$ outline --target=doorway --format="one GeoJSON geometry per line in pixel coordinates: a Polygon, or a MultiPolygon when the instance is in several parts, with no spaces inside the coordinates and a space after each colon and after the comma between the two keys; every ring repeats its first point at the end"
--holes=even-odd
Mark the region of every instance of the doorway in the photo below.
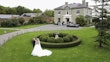
{"type": "Polygon", "coordinates": [[[70,22],[69,18],[66,18],[66,19],[67,24],[71,23],[70,22]]]}

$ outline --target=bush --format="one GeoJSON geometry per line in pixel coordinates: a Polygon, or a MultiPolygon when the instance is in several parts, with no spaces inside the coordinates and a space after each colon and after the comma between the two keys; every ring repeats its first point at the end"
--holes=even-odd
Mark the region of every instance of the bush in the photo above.
{"type": "Polygon", "coordinates": [[[33,18],[29,20],[28,24],[42,24],[47,22],[42,20],[42,16],[37,16],[39,17],[33,17],[33,18]]]}
{"type": "Polygon", "coordinates": [[[64,42],[70,42],[72,40],[68,37],[67,36],[63,37],[64,42]]]}
{"type": "Polygon", "coordinates": [[[65,37],[67,37],[71,40],[69,41],[73,41],[74,38],[72,34],[71,36],[70,34],[65,37]]]}
{"type": "Polygon", "coordinates": [[[75,40],[76,40],[76,36],[64,33],[59,33],[58,36],[60,36],[56,39],[55,40],[55,35],[57,34],[53,33],[47,33],[49,34],[45,34],[37,36],[41,41],[54,43],[58,43],[71,42],[75,40]]]}
{"type": "Polygon", "coordinates": [[[18,19],[11,19],[1,22],[1,27],[15,27],[19,26],[19,24],[18,19]]]}
{"type": "Polygon", "coordinates": [[[18,18],[20,19],[9,19],[2,22],[1,23],[1,27],[15,27],[19,26],[24,25],[25,20],[22,18],[18,18]]]}
{"type": "Polygon", "coordinates": [[[19,18],[18,20],[20,25],[24,25],[25,20],[23,18],[19,18]]]}
{"type": "Polygon", "coordinates": [[[78,39],[76,40],[71,42],[63,43],[53,43],[45,42],[41,42],[42,47],[53,48],[62,48],[73,47],[79,45],[81,43],[80,39],[78,39]]]}
{"type": "Polygon", "coordinates": [[[72,47],[72,46],[76,46],[79,45],[81,42],[80,39],[73,35],[70,35],[70,34],[60,33],[58,34],[59,36],[57,39],[55,39],[55,33],[48,33],[48,34],[39,35],[37,36],[41,40],[41,44],[44,47],[60,48],[61,47],[62,48],[62,47],[72,47]],[[61,36],[61,37],[60,36],[61,36]]]}
{"type": "Polygon", "coordinates": [[[55,37],[55,33],[49,33],[49,37],[55,37]]]}
{"type": "Polygon", "coordinates": [[[54,42],[59,43],[63,43],[64,42],[62,38],[58,38],[54,40],[56,41],[54,42]]]}
{"type": "Polygon", "coordinates": [[[59,37],[63,37],[67,35],[66,33],[59,33],[59,35],[58,33],[59,37]]]}
{"type": "Polygon", "coordinates": [[[43,37],[43,35],[39,37],[40,40],[46,42],[48,41],[46,40],[50,37],[45,35],[43,37]]]}
{"type": "Polygon", "coordinates": [[[54,43],[55,43],[55,38],[53,37],[51,37],[47,39],[47,42],[54,43]]]}
{"type": "Polygon", "coordinates": [[[86,21],[84,20],[84,16],[80,15],[76,18],[76,23],[80,25],[81,26],[85,26],[86,25],[86,21]]]}

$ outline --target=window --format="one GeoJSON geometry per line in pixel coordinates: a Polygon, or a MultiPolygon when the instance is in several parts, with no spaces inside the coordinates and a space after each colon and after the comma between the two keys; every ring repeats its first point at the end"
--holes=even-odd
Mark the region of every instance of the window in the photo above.
{"type": "Polygon", "coordinates": [[[58,22],[61,22],[60,19],[61,18],[58,18],[58,22]]]}
{"type": "Polygon", "coordinates": [[[80,10],[77,10],[76,13],[79,14],[80,12],[80,10]]]}
{"type": "Polygon", "coordinates": [[[61,11],[59,11],[58,14],[61,14],[61,11]]]}
{"type": "Polygon", "coordinates": [[[68,10],[67,13],[65,14],[68,14],[68,10]]]}
{"type": "Polygon", "coordinates": [[[67,14],[70,14],[68,12],[67,10],[67,14]]]}

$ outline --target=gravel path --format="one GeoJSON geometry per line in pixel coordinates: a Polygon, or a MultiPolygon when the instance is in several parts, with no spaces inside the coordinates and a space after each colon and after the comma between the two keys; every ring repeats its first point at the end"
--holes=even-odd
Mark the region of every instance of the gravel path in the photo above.
{"type": "MultiPolygon", "coordinates": [[[[45,25],[33,28],[28,29],[24,29],[17,31],[5,34],[1,35],[0,36],[0,46],[1,46],[8,40],[14,37],[14,36],[18,36],[17,35],[29,32],[40,31],[54,30],[77,30],[82,28],[78,27],[80,28],[75,28],[71,27],[61,26],[50,24],[49,25],[45,25]]],[[[14,30],[14,29],[13,28],[13,30],[14,30]]]]}

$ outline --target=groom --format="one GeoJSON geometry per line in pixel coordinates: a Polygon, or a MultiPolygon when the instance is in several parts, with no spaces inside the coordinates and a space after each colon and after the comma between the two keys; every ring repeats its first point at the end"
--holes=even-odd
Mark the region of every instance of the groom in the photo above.
{"type": "Polygon", "coordinates": [[[35,39],[32,40],[33,48],[35,45],[35,39]]]}

